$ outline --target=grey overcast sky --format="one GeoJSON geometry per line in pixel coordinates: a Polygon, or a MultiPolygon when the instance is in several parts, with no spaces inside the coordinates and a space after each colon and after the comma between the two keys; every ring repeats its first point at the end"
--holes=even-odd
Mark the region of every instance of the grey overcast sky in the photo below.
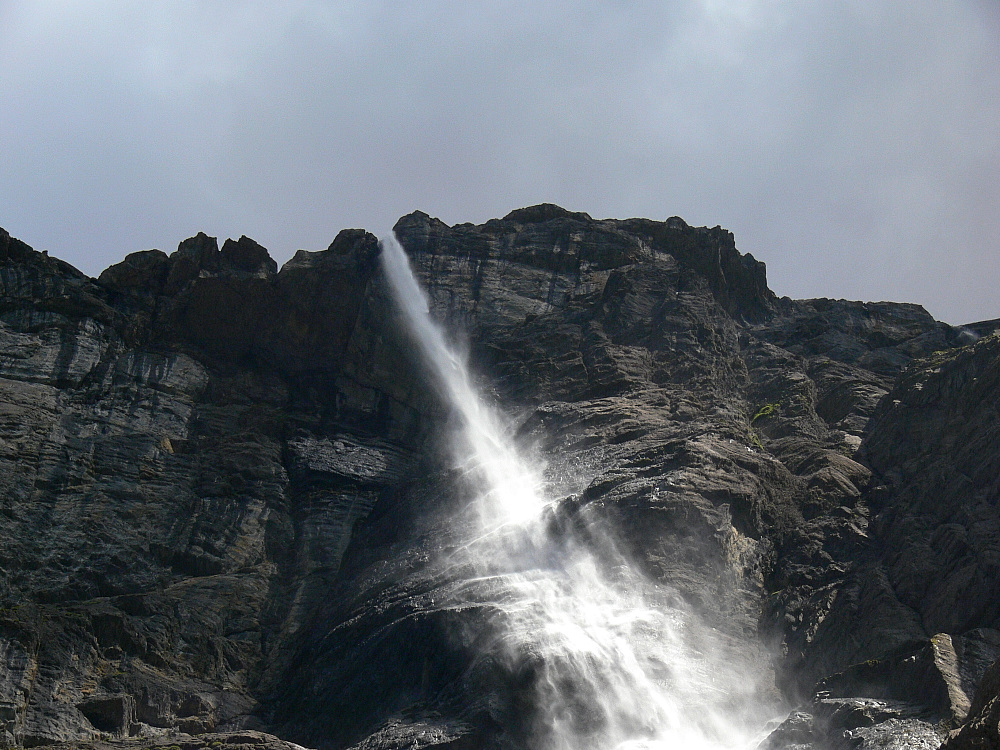
{"type": "Polygon", "coordinates": [[[526,205],[549,201],[602,218],[682,216],[688,223],[732,229],[739,249],[767,262],[770,286],[780,295],[920,302],[937,318],[956,324],[1000,316],[1000,3],[995,0],[774,0],[552,0],[536,2],[172,0],[168,2],[0,0],[0,227],[94,275],[132,251],[157,247],[169,252],[194,232],[257,239],[282,263],[298,249],[323,249],[341,228],[362,227],[381,234],[401,215],[419,209],[450,223],[485,221],[526,205]]]}

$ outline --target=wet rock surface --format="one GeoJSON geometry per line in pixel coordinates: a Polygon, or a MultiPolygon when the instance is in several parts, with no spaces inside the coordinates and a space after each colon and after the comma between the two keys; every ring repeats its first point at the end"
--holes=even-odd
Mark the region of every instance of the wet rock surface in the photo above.
{"type": "MultiPolygon", "coordinates": [[[[94,280],[0,232],[0,746],[72,742],[75,746],[286,747],[284,740],[326,748],[527,747],[531,672],[483,658],[494,619],[489,581],[467,595],[468,607],[449,606],[460,573],[439,564],[462,535],[462,476],[450,466],[448,409],[429,381],[386,291],[373,235],[347,229],[324,252],[300,252],[280,270],[255,241],[192,237],[174,253],[136,252],[94,280]]],[[[1000,341],[987,324],[951,329],[912,304],[778,299],[767,287],[763,264],[737,251],[731,233],[670,220],[601,220],[543,204],[479,225],[448,226],[419,212],[402,218],[395,229],[429,295],[432,311],[465,347],[480,381],[512,418],[518,440],[546,465],[547,490],[560,501],[553,526],[599,524],[649,580],[683,598],[760,680],[753,695],[775,706],[798,707],[761,747],[939,747],[981,747],[979,736],[996,738],[996,692],[987,669],[1000,655],[1000,464],[1000,341]]]]}

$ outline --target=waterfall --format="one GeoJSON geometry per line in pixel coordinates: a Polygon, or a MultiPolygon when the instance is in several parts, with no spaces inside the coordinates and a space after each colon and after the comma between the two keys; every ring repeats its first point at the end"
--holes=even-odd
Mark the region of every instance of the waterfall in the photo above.
{"type": "MultiPolygon", "coordinates": [[[[478,393],[464,361],[429,314],[429,304],[398,241],[390,235],[382,241],[382,264],[394,297],[432,375],[459,422],[454,444],[455,461],[476,489],[468,503],[474,529],[451,561],[457,570],[492,581],[499,636],[494,659],[531,664],[532,747],[541,750],[741,750],[754,747],[760,730],[739,717],[754,713],[738,704],[751,694],[746,674],[729,663],[715,637],[667,586],[645,579],[616,549],[597,521],[583,534],[574,532],[572,523],[560,525],[557,498],[546,497],[544,469],[521,452],[512,438],[510,424],[478,393]]],[[[461,598],[462,586],[458,581],[454,595],[461,598]]]]}

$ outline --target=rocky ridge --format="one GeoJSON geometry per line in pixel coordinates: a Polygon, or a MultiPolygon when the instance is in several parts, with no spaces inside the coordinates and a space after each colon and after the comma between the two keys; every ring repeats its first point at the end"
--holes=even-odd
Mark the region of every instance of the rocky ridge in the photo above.
{"type": "MultiPolygon", "coordinates": [[[[449,537],[450,508],[461,488],[446,457],[447,410],[425,379],[381,279],[376,238],[360,230],[344,230],[325,252],[298,254],[280,270],[254,241],[193,237],[172,254],[136,252],[94,280],[0,232],[0,536],[0,737],[6,745],[99,742],[260,729],[312,747],[530,747],[529,678],[482,661],[475,633],[489,631],[485,607],[458,614],[440,605],[451,582],[433,565],[449,537]]],[[[416,212],[395,226],[439,317],[463,340],[481,380],[515,418],[519,439],[543,457],[569,517],[600,518],[649,578],[677,590],[763,677],[758,694],[799,707],[766,741],[769,747],[884,747],[890,740],[935,748],[956,727],[948,747],[975,747],[974,732],[995,732],[995,685],[983,674],[1000,653],[997,455],[1000,349],[988,323],[955,330],[910,304],[778,299],[767,287],[763,264],[739,253],[726,230],[688,227],[682,220],[602,220],[543,204],[480,225],[449,226],[416,212]]]]}

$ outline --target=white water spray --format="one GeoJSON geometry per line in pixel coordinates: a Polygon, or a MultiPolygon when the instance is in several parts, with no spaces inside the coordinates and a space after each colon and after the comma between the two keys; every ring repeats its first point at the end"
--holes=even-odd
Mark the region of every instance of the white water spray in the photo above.
{"type": "MultiPolygon", "coordinates": [[[[382,241],[382,261],[389,284],[429,367],[461,423],[455,446],[456,461],[481,489],[468,502],[477,526],[450,562],[457,570],[473,571],[468,590],[487,577],[491,582],[500,640],[494,657],[513,665],[530,665],[533,682],[531,747],[546,750],[739,750],[755,747],[757,729],[736,717],[754,713],[739,704],[753,694],[745,678],[721,656],[711,632],[699,624],[674,593],[641,577],[615,550],[609,539],[591,527],[587,544],[570,533],[552,533],[551,524],[557,503],[545,497],[543,472],[521,456],[503,419],[481,399],[462,360],[429,314],[428,303],[398,242],[391,236],[382,241]]],[[[455,605],[460,605],[464,587],[459,581],[454,587],[455,605]]]]}

